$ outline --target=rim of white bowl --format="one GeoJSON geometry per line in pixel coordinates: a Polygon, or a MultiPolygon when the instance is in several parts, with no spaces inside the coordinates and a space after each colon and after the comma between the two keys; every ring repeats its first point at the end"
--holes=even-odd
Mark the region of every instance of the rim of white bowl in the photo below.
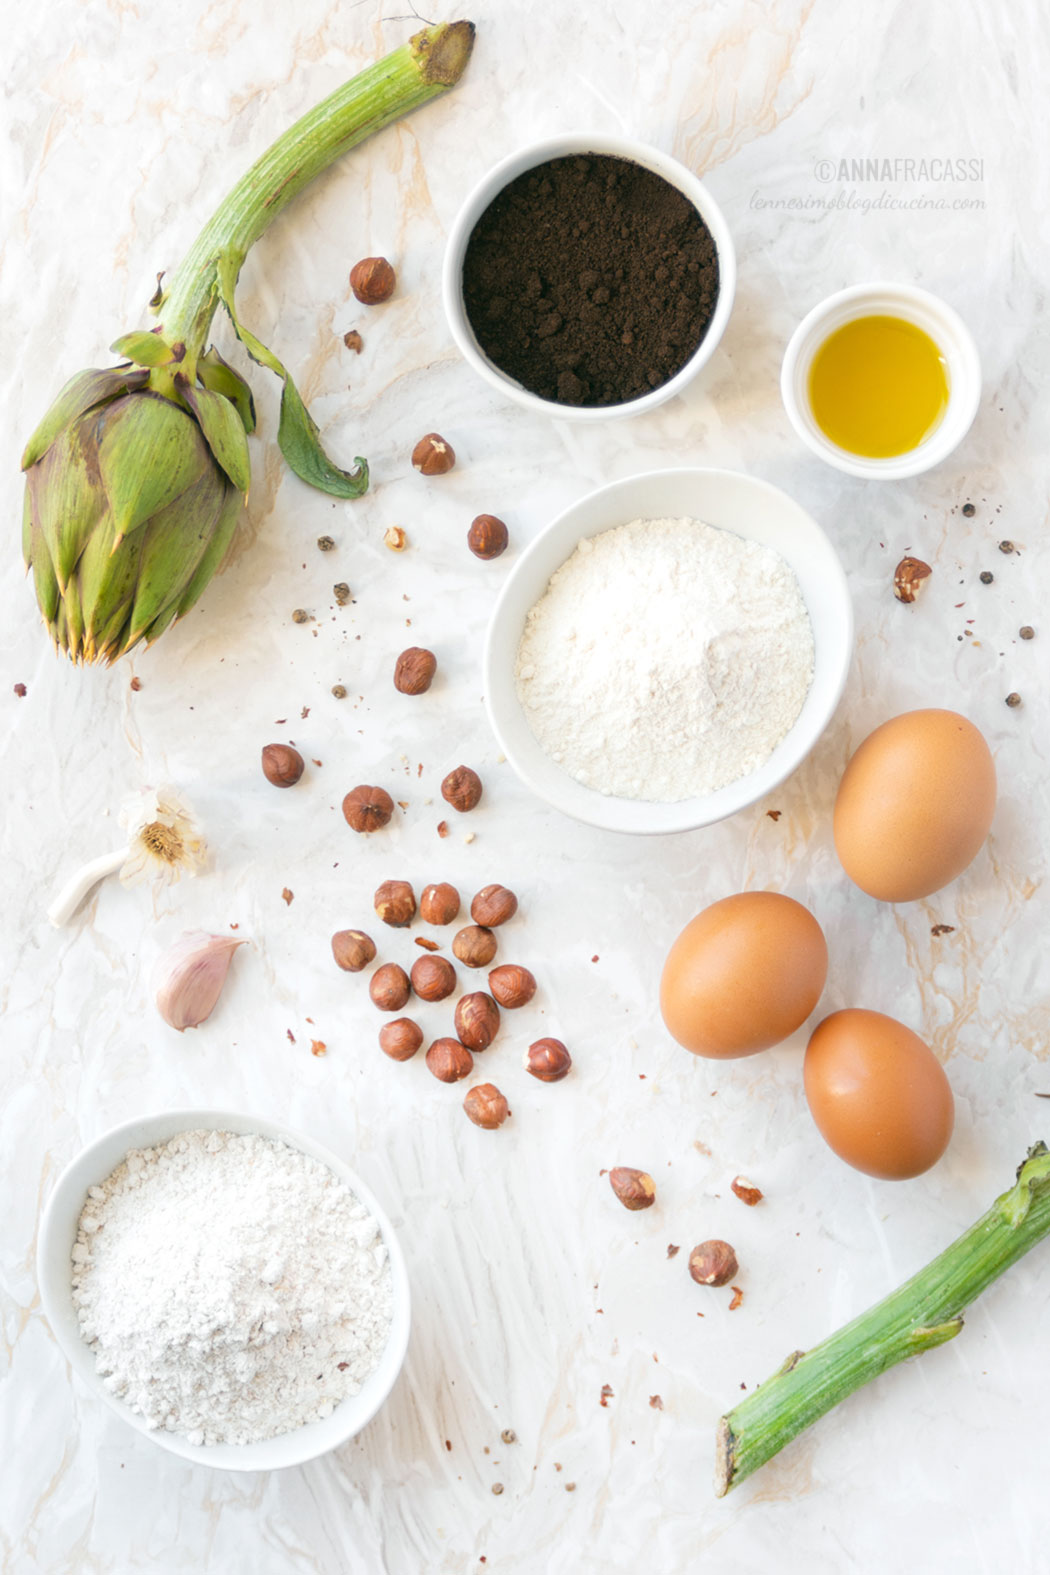
{"type": "Polygon", "coordinates": [[[370,1188],[339,1155],[307,1134],[285,1124],[241,1112],[194,1108],[157,1111],[120,1123],[85,1145],[61,1171],[44,1207],[39,1226],[36,1267],[43,1311],[56,1341],[79,1379],[138,1433],[172,1453],[195,1463],[232,1471],[272,1470],[302,1464],[349,1442],[374,1418],[394,1389],[403,1366],[411,1329],[411,1293],[404,1253],[390,1219],[370,1188]],[[278,1139],[326,1165],[345,1183],[376,1218],[391,1266],[393,1311],[390,1335],[378,1365],[357,1394],[341,1402],[328,1418],[254,1444],[193,1445],[181,1434],[149,1428],[143,1418],[106,1389],[95,1370],[95,1356],[81,1335],[71,1293],[71,1251],[88,1187],[101,1184],[131,1149],[154,1146],[189,1130],[223,1130],[278,1139]],[[338,1418],[345,1405],[358,1408],[351,1430],[339,1427],[338,1418]]]}
{"type": "MultiPolygon", "coordinates": [[[[854,620],[846,573],[828,535],[794,498],[768,481],[722,467],[672,467],[633,474],[583,495],[546,525],[518,558],[494,606],[486,636],[483,665],[486,710],[497,741],[516,774],[540,799],[579,821],[605,830],[638,835],[676,834],[713,825],[750,806],[784,782],[808,756],[832,720],[844,690],[852,660],[854,620]],[[638,511],[614,511],[605,524],[575,532],[565,530],[573,518],[601,500],[615,503],[616,495],[663,481],[667,477],[686,484],[686,478],[745,488],[764,495],[803,535],[794,561],[774,539],[767,542],[787,560],[798,578],[814,632],[815,655],[814,678],[798,718],[767,760],[748,775],[710,794],[674,802],[627,799],[603,794],[578,784],[546,755],[530,730],[517,696],[513,667],[527,612],[543,591],[521,609],[512,610],[520,584],[537,562],[543,565],[543,585],[581,541],[639,516],[638,511]],[[810,571],[820,586],[820,618],[833,616],[818,650],[816,583],[805,594],[810,571]],[[525,741],[524,750],[516,744],[515,731],[525,741]]],[[[702,510],[693,510],[693,517],[703,519],[702,510]]]]}
{"type": "Polygon", "coordinates": [[[923,473],[944,461],[964,439],[976,416],[982,391],[980,359],[972,334],[958,313],[941,298],[918,286],[892,281],[874,281],[842,289],[823,300],[803,318],[789,340],[781,368],[781,394],[792,428],[812,452],[840,471],[869,480],[897,480],[923,473]],[[815,353],[831,333],[856,317],[879,312],[897,316],[925,330],[934,339],[948,363],[950,384],[948,408],[931,434],[919,446],[901,455],[879,458],[854,455],[831,441],[820,429],[811,413],[807,380],[815,353]]]}
{"type": "Polygon", "coordinates": [[[583,423],[604,421],[646,412],[680,393],[711,359],[724,333],[733,306],[736,284],[736,259],[732,237],[721,208],[699,178],[673,156],[636,139],[600,134],[569,132],[536,141],[505,157],[485,174],[466,197],[448,233],[442,273],[442,292],[445,312],[452,337],[465,360],[489,385],[531,411],[583,423]],[[521,173],[551,159],[588,153],[603,154],[629,160],[655,172],[681,191],[698,211],[714,241],[719,267],[719,295],[708,327],[695,352],[671,379],[646,395],[612,406],[570,406],[536,396],[497,367],[479,346],[466,314],[462,293],[462,269],[467,243],[478,220],[500,191],[521,173]]]}

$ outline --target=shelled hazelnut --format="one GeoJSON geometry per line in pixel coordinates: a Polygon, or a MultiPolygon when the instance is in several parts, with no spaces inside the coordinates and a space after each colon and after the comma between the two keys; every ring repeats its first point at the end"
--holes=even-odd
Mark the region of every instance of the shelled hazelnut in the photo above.
{"type": "Polygon", "coordinates": [[[369,994],[374,1004],[382,1011],[400,1011],[406,1004],[411,993],[411,984],[408,976],[398,964],[388,963],[380,966],[373,975],[369,984],[369,994]]]}
{"type": "Polygon", "coordinates": [[[436,671],[436,659],[433,653],[425,648],[412,647],[403,651],[397,658],[394,675],[394,686],[401,693],[408,695],[419,695],[429,690],[436,671]]]}
{"type": "Polygon", "coordinates": [[[349,826],[356,832],[364,834],[371,833],[387,825],[392,817],[394,806],[390,796],[382,787],[361,785],[349,791],[342,801],[342,812],[349,826]]]}
{"type": "Polygon", "coordinates": [[[497,949],[497,941],[491,931],[481,926],[473,925],[460,929],[453,939],[452,950],[457,959],[467,966],[473,968],[486,967],[495,957],[497,949]]]}
{"type": "Polygon", "coordinates": [[[482,783],[476,772],[471,767],[459,766],[447,775],[441,783],[441,793],[446,802],[454,809],[461,813],[465,813],[474,809],[482,797],[482,783]]]}
{"type": "Polygon", "coordinates": [[[360,972],[376,957],[376,945],[364,931],[349,929],[336,932],[332,937],[331,944],[334,960],[342,970],[352,972],[360,972]]]}
{"type": "Polygon", "coordinates": [[[460,1080],[469,1075],[473,1068],[473,1058],[469,1050],[456,1039],[446,1037],[435,1040],[427,1050],[425,1059],[428,1068],[435,1077],[444,1082],[450,1083],[460,1080]]]}
{"type": "Polygon", "coordinates": [[[302,776],[304,769],[304,761],[302,755],[292,746],[281,743],[273,743],[263,747],[261,754],[262,771],[268,782],[279,788],[288,788],[296,784],[302,776]]]}
{"type": "Polygon", "coordinates": [[[562,1041],[548,1037],[536,1041],[530,1045],[525,1053],[523,1063],[526,1070],[539,1081],[550,1082],[560,1081],[569,1074],[572,1064],[570,1053],[562,1041]]]}
{"type": "Polygon", "coordinates": [[[412,966],[410,978],[413,989],[420,998],[429,1002],[444,1000],[455,991],[457,982],[455,969],[449,961],[442,957],[428,954],[418,958],[412,966]]]}
{"type": "Polygon", "coordinates": [[[465,1097],[463,1108],[469,1119],[476,1125],[487,1130],[494,1130],[502,1125],[510,1113],[506,1098],[494,1084],[486,1083],[471,1088],[465,1097]]]}
{"type": "Polygon", "coordinates": [[[501,555],[508,545],[509,536],[506,524],[496,516],[481,514],[474,519],[468,531],[467,544],[474,555],[483,560],[491,560],[501,555]]]}
{"type": "Polygon", "coordinates": [[[438,433],[428,433],[417,442],[412,452],[411,463],[416,470],[427,476],[437,476],[449,472],[455,464],[455,453],[451,445],[438,433]]]}
{"type": "Polygon", "coordinates": [[[491,929],[508,921],[517,912],[518,902],[516,895],[507,888],[497,884],[491,884],[479,891],[472,900],[470,912],[475,923],[491,929]]]}
{"type": "Polygon", "coordinates": [[[699,1284],[720,1287],[729,1283],[738,1273],[739,1265],[734,1249],[725,1241],[714,1239],[702,1243],[692,1249],[689,1259],[689,1272],[694,1281],[699,1284]]]}
{"type": "Polygon", "coordinates": [[[489,975],[489,984],[490,992],[501,1006],[508,1009],[517,1009],[527,1004],[536,992],[536,979],[529,970],[519,965],[503,964],[492,970],[489,975]]]}
{"type": "Polygon", "coordinates": [[[365,258],[356,263],[350,271],[349,280],[353,294],[360,303],[367,305],[381,304],[390,298],[396,286],[396,273],[389,261],[383,256],[365,258]]]}
{"type": "Polygon", "coordinates": [[[439,926],[447,925],[454,921],[459,914],[461,903],[460,895],[457,889],[449,883],[429,884],[424,890],[420,899],[420,914],[424,922],[439,926]]]}
{"type": "Polygon", "coordinates": [[[380,1047],[387,1056],[396,1061],[403,1062],[413,1057],[422,1045],[423,1031],[413,1019],[403,1017],[384,1024],[380,1030],[379,1039],[380,1047]]]}
{"type": "Polygon", "coordinates": [[[609,1173],[610,1184],[615,1195],[624,1207],[632,1211],[638,1211],[649,1207],[655,1202],[655,1184],[651,1175],[641,1170],[629,1167],[615,1167],[609,1173]]]}
{"type": "Polygon", "coordinates": [[[478,991],[464,995],[457,1004],[454,1021],[455,1030],[459,1040],[473,1052],[481,1052],[489,1047],[499,1030],[501,1018],[499,1009],[492,997],[485,992],[478,991]]]}
{"type": "Polygon", "coordinates": [[[410,924],[416,912],[416,898],[411,884],[402,880],[386,880],[376,890],[374,896],[374,906],[377,916],[386,924],[392,927],[405,927],[410,924]]]}

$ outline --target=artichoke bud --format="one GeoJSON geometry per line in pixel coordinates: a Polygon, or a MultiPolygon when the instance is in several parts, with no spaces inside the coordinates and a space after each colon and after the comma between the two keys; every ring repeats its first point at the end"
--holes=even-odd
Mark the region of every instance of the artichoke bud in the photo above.
{"type": "Polygon", "coordinates": [[[179,367],[182,346],[168,347],[154,335],[127,336],[116,344],[130,354],[156,359],[175,398],[151,389],[147,367],[127,366],[83,372],[66,385],[32,437],[22,458],[27,480],[22,543],[41,613],[55,643],[75,660],[112,661],[143,639],[152,640],[192,604],[225,557],[248,486],[250,471],[244,416],[251,408],[240,379],[221,362],[208,367],[208,386],[195,386],[179,367]]]}

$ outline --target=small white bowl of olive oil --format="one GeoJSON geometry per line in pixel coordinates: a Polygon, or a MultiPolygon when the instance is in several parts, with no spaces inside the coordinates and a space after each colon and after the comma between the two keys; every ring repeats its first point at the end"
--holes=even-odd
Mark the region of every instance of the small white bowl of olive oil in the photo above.
{"type": "Polygon", "coordinates": [[[973,422],[981,395],[981,369],[974,339],[957,313],[938,297],[911,285],[880,282],[850,287],[826,299],[804,318],[789,341],[782,368],[781,391],[786,411],[796,432],[812,451],[839,470],[868,479],[898,479],[919,474],[939,464],[958,446],[973,422]]]}

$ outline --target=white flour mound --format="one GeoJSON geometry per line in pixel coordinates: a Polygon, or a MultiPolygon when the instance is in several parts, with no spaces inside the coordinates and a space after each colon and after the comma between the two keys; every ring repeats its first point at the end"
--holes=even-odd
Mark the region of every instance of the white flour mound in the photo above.
{"type": "Polygon", "coordinates": [[[814,647],[811,624],[793,571],[775,550],[692,519],[637,520],[584,540],[552,577],[547,590],[528,615],[516,663],[517,691],[531,730],[546,753],[577,780],[603,794],[669,803],[709,792],[743,777],[764,762],[796,721],[813,678],[814,647]]]}
{"type": "Polygon", "coordinates": [[[268,1137],[190,1130],[155,1148],[131,1151],[100,1187],[91,1187],[73,1250],[73,1297],[82,1331],[106,1385],[153,1427],[182,1433],[194,1444],[257,1443],[326,1416],[375,1370],[391,1330],[392,1286],[387,1254],[376,1221],[343,1181],[319,1161],[268,1137]]]}

